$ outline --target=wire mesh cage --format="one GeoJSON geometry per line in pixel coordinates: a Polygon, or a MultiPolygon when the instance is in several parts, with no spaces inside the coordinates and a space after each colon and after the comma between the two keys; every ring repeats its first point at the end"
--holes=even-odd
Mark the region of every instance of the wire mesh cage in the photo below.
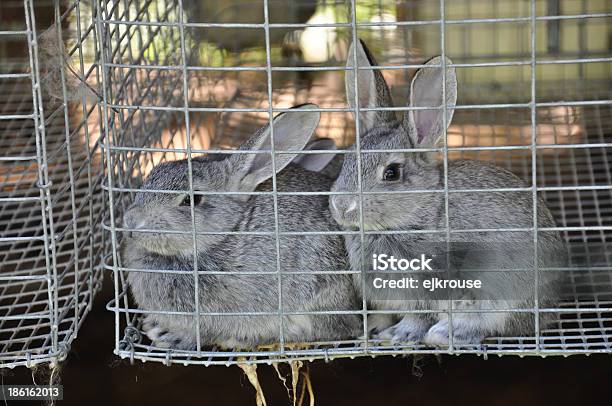
{"type": "Polygon", "coordinates": [[[91,305],[94,295],[100,286],[103,243],[100,223],[103,209],[101,190],[102,175],[98,139],[100,133],[98,104],[95,87],[96,68],[93,64],[96,44],[91,5],[84,2],[24,1],[3,1],[0,5],[0,142],[0,270],[0,366],[10,368],[21,365],[30,367],[43,362],[56,363],[64,359],[91,305]]]}
{"type": "MultiPolygon", "coordinates": [[[[550,355],[609,352],[612,329],[612,289],[610,247],[612,222],[610,155],[612,121],[610,75],[610,5],[603,1],[564,0],[428,1],[280,1],[216,2],[203,0],[117,1],[98,1],[105,135],[106,181],[109,209],[104,225],[110,240],[104,265],[114,276],[115,298],[106,306],[115,313],[115,353],[124,358],[203,365],[271,362],[281,360],[424,353],[550,355]],[[271,269],[257,269],[251,273],[279,277],[277,309],[250,312],[227,305],[212,311],[196,299],[202,291],[215,296],[215,286],[206,284],[207,275],[220,274],[219,285],[228,271],[198,268],[208,254],[198,247],[200,235],[231,237],[249,234],[236,228],[210,231],[196,227],[195,208],[202,199],[225,192],[198,188],[197,166],[203,157],[233,156],[258,129],[271,123],[276,113],[292,114],[290,106],[315,102],[321,115],[315,136],[333,139],[338,157],[354,155],[360,169],[369,153],[408,154],[416,150],[406,147],[369,151],[361,144],[368,135],[355,129],[367,127],[367,112],[391,111],[393,117],[420,110],[409,103],[414,73],[436,54],[452,58],[440,65],[456,72],[457,104],[439,103],[432,107],[455,113],[438,146],[432,146],[445,181],[438,191],[444,196],[447,222],[435,230],[449,239],[458,232],[488,233],[523,232],[521,239],[535,246],[552,234],[563,240],[568,262],[551,270],[563,274],[562,294],[551,304],[539,303],[536,287],[532,306],[502,309],[509,313],[528,313],[534,321],[530,330],[503,336],[489,335],[483,342],[435,345],[377,339],[369,334],[368,322],[375,315],[398,314],[398,308],[375,308],[356,287],[357,306],[289,311],[281,280],[289,277],[281,259],[283,233],[307,236],[334,234],[364,239],[371,235],[424,234],[423,227],[369,229],[363,222],[364,203],[375,193],[356,186],[359,222],[355,227],[322,232],[271,229],[277,249],[271,269]],[[523,225],[509,213],[504,220],[480,229],[456,230],[448,209],[450,197],[459,192],[450,182],[455,163],[468,158],[508,170],[521,180],[521,187],[473,186],[466,194],[495,190],[507,201],[524,192],[529,196],[532,223],[523,225]],[[361,321],[360,332],[342,339],[287,341],[282,320],[276,342],[251,349],[202,340],[203,325],[216,317],[255,318],[266,315],[282,319],[312,314],[357,315],[361,321]],[[186,269],[130,266],[125,242],[136,231],[163,239],[166,234],[184,233],[193,243],[186,269]],[[191,224],[186,230],[161,229],[124,220],[139,196],[152,194],[176,196],[182,192],[189,197],[191,224]],[[179,273],[189,279],[192,301],[182,306],[144,306],[136,301],[129,275],[140,274],[167,284],[162,294],[175,295],[174,279],[163,277],[179,273]],[[352,71],[357,94],[368,92],[358,72],[381,72],[398,107],[363,103],[348,106],[344,80],[352,71]],[[173,332],[154,321],[157,316],[187,320],[194,337],[191,347],[158,338],[173,332]],[[159,164],[185,159],[184,173],[163,188],[151,187],[145,180],[159,164]],[[362,38],[379,64],[362,65],[349,46],[362,38]],[[548,207],[555,222],[538,224],[537,205],[548,207]]],[[[402,314],[445,313],[450,320],[461,313],[451,306],[443,309],[403,309],[402,314]]],[[[278,220],[278,200],[293,193],[273,188],[266,192],[278,220]]],[[[326,199],[342,192],[295,190],[296,197],[322,196],[326,199]]],[[[336,273],[353,276],[363,271],[348,265],[336,273]]],[[[262,151],[280,158],[287,151],[262,151]]],[[[530,271],[537,275],[541,265],[536,261],[530,271]]],[[[155,289],[144,282],[138,289],[155,289]]],[[[271,175],[275,184],[282,173],[271,175]]],[[[230,249],[226,256],[239,255],[230,249]]]]}

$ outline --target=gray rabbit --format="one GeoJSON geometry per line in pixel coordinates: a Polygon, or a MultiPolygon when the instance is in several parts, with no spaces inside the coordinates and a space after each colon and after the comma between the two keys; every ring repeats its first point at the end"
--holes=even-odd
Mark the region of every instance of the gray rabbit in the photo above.
{"type": "MultiPolygon", "coordinates": [[[[373,314],[368,319],[368,329],[379,338],[396,342],[423,342],[430,345],[449,345],[450,331],[447,312],[450,302],[424,289],[407,290],[401,299],[383,295],[368,280],[363,291],[361,275],[372,268],[370,260],[374,254],[393,255],[397,258],[410,258],[422,253],[426,246],[440,247],[445,244],[462,244],[487,252],[485,256],[471,255],[472,264],[484,279],[480,292],[466,290],[453,301],[452,334],[454,344],[477,344],[490,335],[534,334],[534,312],[500,312],[509,309],[529,309],[534,307],[534,238],[530,229],[534,223],[532,191],[448,192],[448,224],[451,231],[449,242],[445,232],[426,232],[430,230],[446,230],[445,193],[396,193],[403,190],[444,190],[444,165],[436,159],[435,146],[452,120],[457,94],[455,68],[445,68],[445,100],[442,99],[443,70],[441,57],[435,57],[415,74],[410,87],[410,108],[447,106],[445,122],[442,108],[408,110],[400,122],[392,111],[376,110],[360,110],[361,183],[364,232],[363,247],[360,235],[352,234],[344,237],[352,269],[362,271],[354,280],[357,289],[365,294],[369,305],[375,310],[414,310],[425,311],[393,315],[373,314]],[[415,149],[411,152],[366,152],[387,149],[415,149]],[[384,234],[388,230],[412,230],[418,233],[384,234]],[[498,228],[522,229],[512,232],[491,231],[498,228]],[[462,228],[484,231],[461,233],[462,228]],[[373,194],[368,192],[397,192],[385,194],[373,194]]],[[[484,162],[469,160],[448,161],[448,189],[525,188],[525,183],[511,172],[484,162]]],[[[357,70],[359,107],[364,108],[393,107],[389,90],[380,70],[357,70]]],[[[566,262],[566,250],[559,232],[541,232],[537,241],[539,267],[563,267],[566,262]]],[[[330,209],[335,220],[346,229],[358,230],[360,222],[359,196],[355,194],[330,196],[330,209]]],[[[358,164],[356,154],[346,154],[340,175],[332,188],[333,192],[358,192],[358,164]]],[[[552,306],[559,300],[560,273],[541,270],[539,274],[539,307],[552,306]]],[[[359,67],[373,67],[377,63],[362,42],[350,46],[347,67],[353,68],[355,55],[359,67]]],[[[544,201],[538,198],[536,218],[539,227],[554,227],[554,220],[544,201]]],[[[354,69],[347,69],[345,78],[348,103],[352,108],[356,106],[354,69]]]]}
{"type": "MultiPolygon", "coordinates": [[[[125,236],[123,246],[124,265],[132,269],[167,270],[163,273],[130,271],[127,278],[133,297],[141,309],[153,312],[195,312],[194,243],[191,212],[193,205],[195,230],[217,234],[196,234],[198,279],[199,291],[197,299],[200,313],[252,313],[248,315],[200,315],[200,336],[202,345],[217,345],[224,348],[246,348],[278,342],[281,329],[280,304],[286,314],[281,318],[285,342],[296,342],[347,339],[359,333],[360,318],[353,314],[327,314],[305,315],[298,312],[323,311],[323,312],[357,310],[356,296],[350,275],[330,272],[347,270],[349,266],[341,235],[280,235],[278,248],[273,234],[261,235],[276,230],[273,195],[201,195],[196,192],[260,192],[273,190],[271,155],[266,153],[220,154],[192,159],[193,185],[194,194],[145,192],[149,190],[189,191],[187,160],[163,163],[153,169],[124,217],[125,236]],[[281,294],[279,298],[279,276],[277,272],[277,248],[280,253],[281,294]],[[181,231],[186,234],[137,231],[139,229],[181,231]],[[236,231],[251,232],[247,235],[223,234],[236,231]],[[257,272],[257,274],[239,274],[235,272],[257,272]]],[[[331,217],[326,196],[310,195],[291,196],[279,195],[277,199],[279,232],[338,231],[338,227],[331,217]]],[[[196,345],[196,318],[188,315],[148,313],[143,328],[156,346],[192,350],[196,345]]],[[[299,151],[304,147],[317,126],[320,114],[311,110],[314,105],[303,105],[273,120],[275,151],[299,151]]],[[[290,163],[297,154],[275,154],[276,188],[278,192],[328,192],[333,181],[323,175],[290,163]]],[[[270,128],[266,125],[239,148],[239,152],[270,150],[270,128]]]]}

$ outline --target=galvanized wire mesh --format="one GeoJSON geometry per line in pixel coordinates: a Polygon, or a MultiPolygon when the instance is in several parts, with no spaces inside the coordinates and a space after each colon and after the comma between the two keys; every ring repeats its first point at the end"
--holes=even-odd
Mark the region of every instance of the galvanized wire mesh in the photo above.
{"type": "Polygon", "coordinates": [[[100,266],[103,244],[100,222],[102,217],[102,175],[98,141],[100,132],[98,107],[94,87],[85,83],[95,83],[96,69],[93,63],[96,45],[91,4],[80,2],[24,1],[3,1],[0,5],[0,299],[0,367],[33,366],[42,362],[55,363],[64,359],[91,305],[94,296],[100,285],[102,274],[100,266]]]}
{"type": "MultiPolygon", "coordinates": [[[[246,3],[262,14],[209,14],[204,16],[180,0],[152,1],[98,1],[104,90],[103,112],[107,126],[105,144],[109,214],[103,223],[112,243],[104,265],[114,274],[115,298],[107,307],[116,314],[115,352],[123,358],[209,365],[369,355],[421,353],[456,353],[540,355],[610,352],[612,331],[612,204],[610,149],[612,145],[612,108],[609,42],[593,39],[609,37],[610,7],[606,2],[503,0],[488,2],[452,1],[318,1],[315,17],[298,13],[275,19],[288,2],[255,1],[246,3]],[[347,45],[361,36],[376,54],[398,107],[405,105],[410,77],[423,61],[437,54],[452,56],[458,77],[459,101],[440,156],[443,161],[466,158],[492,162],[515,173],[529,185],[525,190],[546,200],[558,227],[528,230],[537,233],[561,232],[568,244],[570,262],[566,271],[570,277],[560,304],[555,308],[531,309],[537,319],[539,313],[553,313],[555,321],[526,337],[490,337],[482,345],[432,348],[421,345],[391,345],[364,337],[336,342],[313,343],[300,347],[286,345],[279,331],[279,345],[239,352],[203,346],[191,351],[157,348],[144,336],[142,320],[145,313],[178,314],[174,309],[140,310],[130,296],[120,250],[123,233],[131,231],[122,226],[122,216],[146,176],[155,164],[238,146],[277,112],[283,112],[293,105],[307,102],[318,103],[322,116],[316,135],[332,138],[341,149],[354,143],[358,123],[346,106],[343,82],[347,45]]],[[[358,315],[375,314],[365,303],[358,315]]],[[[204,9],[210,2],[196,2],[204,9]]]]}

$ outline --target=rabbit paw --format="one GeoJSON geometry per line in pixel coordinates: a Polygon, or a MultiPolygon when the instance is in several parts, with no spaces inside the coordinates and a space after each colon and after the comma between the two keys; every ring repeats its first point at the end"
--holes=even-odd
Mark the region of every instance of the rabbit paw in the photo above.
{"type": "MultiPolygon", "coordinates": [[[[449,325],[448,320],[441,320],[430,328],[423,339],[423,343],[433,346],[449,346],[449,325]]],[[[465,345],[469,344],[478,345],[485,337],[484,333],[465,328],[458,322],[453,328],[453,344],[465,345]]]]}
{"type": "MultiPolygon", "coordinates": [[[[166,349],[192,350],[194,346],[189,340],[185,340],[185,338],[162,328],[156,325],[156,326],[149,329],[146,333],[147,336],[151,341],[155,347],[166,349]]],[[[144,324],[143,327],[144,330],[144,324]]]]}
{"type": "Polygon", "coordinates": [[[389,341],[393,344],[406,343],[412,343],[419,342],[423,337],[427,330],[421,321],[405,317],[394,325],[382,331],[373,338],[385,341],[389,341]]]}
{"type": "Polygon", "coordinates": [[[372,314],[374,315],[369,315],[367,320],[368,326],[368,330],[371,336],[375,336],[379,334],[386,329],[393,325],[393,319],[390,315],[384,314],[372,314]]]}
{"type": "Polygon", "coordinates": [[[146,316],[143,321],[142,326],[142,331],[146,333],[157,326],[158,322],[153,318],[149,316],[146,316]]]}

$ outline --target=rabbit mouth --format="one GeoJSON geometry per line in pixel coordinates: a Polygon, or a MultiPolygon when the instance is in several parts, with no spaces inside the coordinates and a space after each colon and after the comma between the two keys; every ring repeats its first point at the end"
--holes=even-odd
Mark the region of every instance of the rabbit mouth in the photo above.
{"type": "MultiPolygon", "coordinates": [[[[360,231],[359,223],[357,222],[346,222],[341,224],[344,229],[348,231],[360,231]]],[[[379,225],[373,224],[364,223],[363,228],[364,231],[380,231],[385,229],[379,225]]]]}
{"type": "Polygon", "coordinates": [[[349,231],[358,231],[359,229],[359,224],[355,219],[338,218],[335,216],[333,216],[337,224],[343,229],[349,231]]]}

